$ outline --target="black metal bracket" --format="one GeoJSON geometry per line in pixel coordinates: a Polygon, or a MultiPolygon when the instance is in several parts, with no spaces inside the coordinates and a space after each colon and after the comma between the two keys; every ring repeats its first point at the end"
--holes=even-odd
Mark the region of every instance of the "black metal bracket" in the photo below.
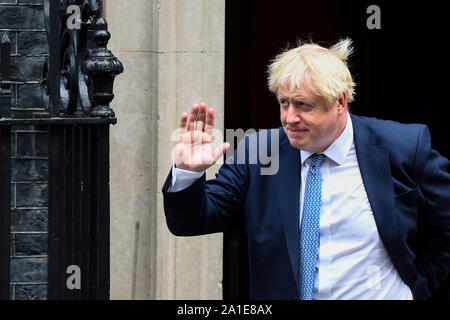
{"type": "Polygon", "coordinates": [[[10,111],[12,95],[10,77],[10,63],[11,45],[10,41],[6,32],[2,36],[0,47],[1,45],[1,64],[0,62],[1,70],[1,77],[2,79],[0,89],[0,118],[6,117],[10,117],[10,111]]]}

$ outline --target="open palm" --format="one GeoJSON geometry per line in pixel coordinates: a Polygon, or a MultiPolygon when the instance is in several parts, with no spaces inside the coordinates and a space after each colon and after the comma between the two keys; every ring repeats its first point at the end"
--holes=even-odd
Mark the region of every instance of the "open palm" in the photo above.
{"type": "Polygon", "coordinates": [[[188,122],[188,114],[184,113],[181,118],[178,140],[174,150],[175,164],[177,168],[185,170],[200,172],[206,170],[211,166],[223,155],[230,145],[228,142],[222,143],[214,149],[212,145],[212,137],[214,126],[214,110],[207,108],[206,104],[201,104],[192,106],[188,122]]]}

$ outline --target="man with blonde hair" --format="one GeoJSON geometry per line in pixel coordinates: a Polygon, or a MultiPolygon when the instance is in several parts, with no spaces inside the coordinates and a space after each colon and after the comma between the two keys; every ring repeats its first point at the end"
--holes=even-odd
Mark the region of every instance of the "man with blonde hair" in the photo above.
{"type": "Polygon", "coordinates": [[[348,112],[348,103],[354,100],[355,86],[347,64],[352,48],[351,39],[344,39],[328,49],[313,43],[305,44],[279,54],[270,64],[268,70],[268,86],[279,102],[281,127],[264,141],[261,132],[247,137],[241,143],[248,152],[252,136],[261,145],[276,135],[280,150],[271,150],[279,159],[279,171],[272,175],[262,175],[260,170],[266,163],[249,164],[245,155],[235,152],[234,158],[224,164],[215,179],[206,181],[204,171],[221,157],[229,146],[227,142],[211,148],[211,131],[214,127],[214,111],[203,104],[192,106],[190,116],[182,114],[180,127],[181,133],[175,149],[174,165],[163,187],[164,205],[168,227],[175,235],[186,236],[225,231],[244,222],[248,236],[251,297],[257,299],[424,299],[432,295],[449,274],[450,254],[450,176],[446,169],[449,162],[431,147],[430,130],[424,125],[408,124],[356,116],[348,112]]]}

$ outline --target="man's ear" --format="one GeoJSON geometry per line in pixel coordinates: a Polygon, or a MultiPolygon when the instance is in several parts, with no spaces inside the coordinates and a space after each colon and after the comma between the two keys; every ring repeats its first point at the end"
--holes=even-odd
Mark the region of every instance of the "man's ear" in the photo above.
{"type": "Polygon", "coordinates": [[[347,92],[343,91],[339,96],[337,100],[338,106],[338,113],[342,115],[347,108],[347,92]]]}

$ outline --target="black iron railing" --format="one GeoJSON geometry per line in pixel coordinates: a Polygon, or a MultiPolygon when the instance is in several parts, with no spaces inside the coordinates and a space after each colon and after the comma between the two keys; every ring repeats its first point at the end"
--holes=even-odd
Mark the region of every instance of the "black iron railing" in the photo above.
{"type": "Polygon", "coordinates": [[[118,122],[109,104],[114,99],[113,90],[114,78],[123,71],[122,63],[106,48],[110,37],[105,20],[100,16],[101,0],[43,0],[49,48],[49,58],[44,64],[41,85],[47,112],[35,113],[31,118],[21,119],[11,117],[10,108],[9,57],[7,36],[2,41],[2,77],[0,117],[0,163],[0,223],[1,227],[0,260],[0,298],[9,299],[9,236],[11,170],[10,165],[11,125],[39,125],[48,127],[49,160],[48,275],[48,299],[109,299],[109,293],[109,126],[118,122]],[[77,28],[68,20],[74,18],[68,11],[69,6],[75,6],[80,14],[75,16],[77,28]],[[75,275],[79,271],[79,286],[71,286],[69,277],[75,275]]]}

